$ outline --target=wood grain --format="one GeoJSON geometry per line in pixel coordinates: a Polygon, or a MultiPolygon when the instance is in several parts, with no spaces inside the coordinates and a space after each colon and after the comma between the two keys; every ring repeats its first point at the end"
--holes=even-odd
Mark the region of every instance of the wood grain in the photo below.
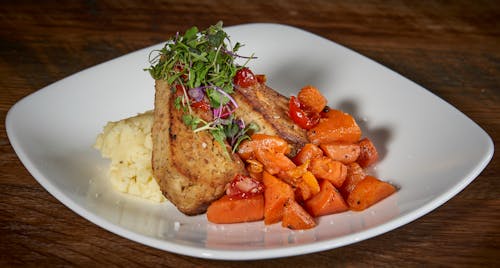
{"type": "Polygon", "coordinates": [[[8,109],[22,98],[49,84],[81,70],[147,46],[161,42],[177,31],[196,25],[203,28],[222,19],[226,26],[252,22],[269,22],[293,25],[315,33],[352,49],[381,63],[425,87],[463,112],[488,132],[496,144],[500,139],[500,5],[496,1],[230,1],[33,1],[4,1],[0,8],[0,266],[154,266],[177,267],[263,267],[358,266],[467,266],[500,267],[500,188],[499,159],[497,154],[476,180],[459,194],[433,212],[396,230],[362,242],[336,249],[302,256],[258,261],[230,262],[198,259],[162,251],[139,244],[113,234],[87,221],[61,204],[36,182],[19,161],[8,141],[4,123],[8,109]]]}

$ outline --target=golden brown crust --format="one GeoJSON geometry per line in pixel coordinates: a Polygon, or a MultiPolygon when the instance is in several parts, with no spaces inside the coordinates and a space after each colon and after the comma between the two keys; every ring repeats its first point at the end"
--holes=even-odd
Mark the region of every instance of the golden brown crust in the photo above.
{"type": "Polygon", "coordinates": [[[236,117],[240,117],[246,122],[255,122],[260,128],[260,133],[279,136],[286,140],[292,146],[291,151],[289,156],[294,156],[300,148],[308,142],[307,138],[306,131],[302,129],[289,118],[288,113],[289,99],[264,84],[258,83],[249,87],[237,87],[234,97],[239,106],[235,113],[236,117]]]}
{"type": "Polygon", "coordinates": [[[195,133],[182,122],[182,111],[174,108],[172,94],[168,84],[164,81],[156,81],[155,108],[154,121],[152,130],[153,144],[153,151],[152,164],[154,176],[158,182],[163,193],[180,211],[188,215],[194,215],[204,213],[211,202],[221,197],[224,193],[226,184],[237,174],[247,174],[244,165],[238,155],[226,154],[224,149],[213,137],[209,132],[205,131],[195,133]]]}
{"type": "MultiPolygon", "coordinates": [[[[237,155],[227,156],[224,149],[213,137],[209,132],[203,131],[195,133],[183,123],[182,118],[183,111],[173,108],[174,97],[167,82],[158,80],[156,84],[154,119],[152,131],[153,145],[152,167],[154,176],[158,182],[163,193],[180,211],[188,215],[194,215],[204,213],[211,202],[221,197],[224,193],[226,184],[231,181],[235,174],[247,174],[244,164],[237,155]]],[[[235,116],[241,118],[246,122],[253,122],[260,126],[260,133],[280,136],[289,142],[292,148],[290,155],[293,156],[307,141],[306,132],[291,121],[288,115],[288,99],[262,83],[250,87],[238,88],[233,96],[240,107],[235,111],[235,116]]],[[[200,110],[193,110],[201,118],[210,118],[211,114],[202,114],[200,110]]]]}

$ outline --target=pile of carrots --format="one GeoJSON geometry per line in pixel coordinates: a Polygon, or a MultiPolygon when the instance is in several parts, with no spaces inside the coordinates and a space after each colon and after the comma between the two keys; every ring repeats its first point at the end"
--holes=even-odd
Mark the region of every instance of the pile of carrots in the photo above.
{"type": "Polygon", "coordinates": [[[378,152],[369,138],[361,138],[361,130],[352,116],[341,111],[328,108],[326,100],[317,89],[311,86],[303,87],[297,97],[290,97],[290,116],[295,123],[306,129],[309,142],[292,158],[287,157],[290,152],[290,145],[281,137],[262,134],[253,134],[250,140],[243,142],[238,149],[238,154],[247,164],[248,176],[237,175],[222,198],[212,203],[208,208],[207,217],[211,223],[234,223],[264,220],[265,225],[281,222],[283,227],[294,229],[308,229],[316,226],[315,217],[352,210],[361,211],[394,193],[396,189],[393,185],[366,174],[365,169],[378,161],[378,152]]]}

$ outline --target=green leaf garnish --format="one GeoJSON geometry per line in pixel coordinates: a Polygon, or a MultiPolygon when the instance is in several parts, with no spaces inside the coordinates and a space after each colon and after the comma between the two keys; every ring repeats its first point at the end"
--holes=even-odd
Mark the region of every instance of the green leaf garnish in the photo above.
{"type": "MultiPolygon", "coordinates": [[[[158,54],[152,58],[150,53],[150,67],[146,69],[155,80],[166,80],[173,88],[175,93],[175,85],[180,85],[184,95],[174,98],[174,107],[178,110],[182,108],[185,113],[182,117],[184,124],[196,132],[208,130],[219,143],[225,147],[224,141],[228,140],[233,148],[233,153],[242,141],[249,138],[247,133],[251,124],[242,129],[238,121],[231,116],[223,121],[219,112],[212,122],[206,122],[191,113],[190,97],[187,93],[189,89],[204,88],[204,96],[210,105],[212,110],[222,111],[222,107],[238,107],[234,103],[234,99],[228,95],[234,92],[233,79],[239,69],[247,65],[240,66],[235,63],[235,58],[240,56],[235,53],[243,45],[236,43],[231,49],[226,43],[230,43],[229,37],[222,27],[222,21],[201,31],[196,27],[191,27],[182,35],[178,33],[167,41],[164,47],[158,51],[152,51],[158,54]]],[[[250,61],[253,57],[243,57],[250,61]]]]}
{"type": "Polygon", "coordinates": [[[193,115],[189,114],[183,114],[182,117],[182,119],[185,125],[189,127],[193,130],[197,129],[199,124],[203,122],[203,120],[193,115]]]}
{"type": "Polygon", "coordinates": [[[235,57],[233,53],[237,51],[241,46],[238,42],[232,49],[228,49],[225,40],[229,40],[228,36],[222,28],[222,21],[201,32],[195,27],[190,28],[182,35],[178,34],[167,41],[164,47],[158,51],[158,55],[150,60],[151,66],[146,69],[154,79],[165,79],[170,84],[177,82],[191,88],[203,85],[215,85],[231,93],[233,87],[232,80],[238,69],[242,67],[236,65],[234,61],[235,57]],[[231,53],[225,53],[225,51],[231,51],[231,53]]]}
{"type": "Polygon", "coordinates": [[[174,106],[176,110],[180,110],[181,106],[182,98],[183,97],[179,96],[175,98],[174,102],[174,106]]]}
{"type": "MultiPolygon", "coordinates": [[[[210,132],[214,138],[222,147],[222,148],[226,149],[226,145],[224,141],[226,140],[226,137],[222,128],[220,127],[212,129],[211,128],[210,132]]],[[[225,151],[227,157],[229,157],[227,150],[224,150],[224,153],[225,151]]]]}

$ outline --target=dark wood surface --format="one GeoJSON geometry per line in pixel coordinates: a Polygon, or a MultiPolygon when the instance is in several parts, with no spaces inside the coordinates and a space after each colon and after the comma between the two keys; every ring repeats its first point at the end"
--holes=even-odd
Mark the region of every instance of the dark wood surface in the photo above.
{"type": "Polygon", "coordinates": [[[10,107],[20,99],[49,84],[83,69],[144,47],[161,42],[177,31],[195,25],[204,28],[222,19],[226,26],[252,22],[269,22],[293,25],[317,34],[348,47],[391,68],[428,89],[459,109],[485,129],[497,144],[500,140],[500,4],[496,1],[225,1],[102,1],[3,1],[0,5],[0,259],[0,265],[86,266],[249,267],[271,266],[277,267],[349,265],[360,266],[419,266],[424,264],[436,266],[500,266],[500,163],[497,153],[483,172],[463,191],[439,208],[419,219],[386,234],[348,246],[308,255],[260,261],[232,262],[198,259],[162,251],[139,244],[106,231],[72,212],[43,189],[23,166],[14,152],[6,136],[5,117],[10,107]]]}

